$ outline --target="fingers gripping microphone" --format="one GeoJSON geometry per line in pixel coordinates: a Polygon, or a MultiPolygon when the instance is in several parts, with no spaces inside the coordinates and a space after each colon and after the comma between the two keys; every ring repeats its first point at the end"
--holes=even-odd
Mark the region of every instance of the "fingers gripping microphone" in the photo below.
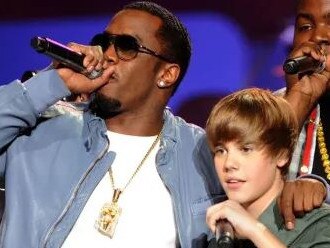
{"type": "Polygon", "coordinates": [[[217,222],[216,229],[216,239],[217,247],[220,248],[233,248],[234,246],[234,231],[232,225],[226,220],[220,220],[217,222]]]}
{"type": "Polygon", "coordinates": [[[97,78],[102,75],[102,71],[98,71],[94,70],[90,73],[87,72],[85,67],[83,66],[83,62],[85,55],[77,53],[68,47],[55,41],[48,38],[40,37],[35,37],[31,39],[31,45],[37,52],[45,54],[56,60],[65,66],[69,68],[85,75],[91,79],[97,78]]]}
{"type": "Polygon", "coordinates": [[[321,62],[309,56],[304,56],[295,58],[291,59],[288,59],[284,62],[283,69],[287,74],[298,74],[312,72],[317,72],[315,73],[322,72],[325,68],[325,62],[321,62]]]}

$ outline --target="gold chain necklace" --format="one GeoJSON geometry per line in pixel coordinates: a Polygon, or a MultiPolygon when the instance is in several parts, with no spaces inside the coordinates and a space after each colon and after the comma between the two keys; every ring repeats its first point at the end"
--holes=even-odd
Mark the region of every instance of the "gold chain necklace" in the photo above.
{"type": "Polygon", "coordinates": [[[325,140],[324,134],[323,127],[321,120],[320,119],[317,129],[317,138],[318,142],[319,150],[321,157],[322,162],[327,179],[330,180],[330,163],[329,156],[326,145],[325,140]]]}
{"type": "Polygon", "coordinates": [[[122,211],[121,207],[119,206],[118,201],[120,196],[131,182],[140,170],[142,166],[158,142],[162,133],[162,129],[143,158],[130,178],[126,184],[122,189],[116,188],[113,175],[112,168],[111,167],[108,171],[110,177],[111,185],[113,190],[113,194],[112,201],[104,204],[100,211],[99,216],[95,224],[96,229],[101,233],[111,238],[113,237],[118,220],[122,211]]]}

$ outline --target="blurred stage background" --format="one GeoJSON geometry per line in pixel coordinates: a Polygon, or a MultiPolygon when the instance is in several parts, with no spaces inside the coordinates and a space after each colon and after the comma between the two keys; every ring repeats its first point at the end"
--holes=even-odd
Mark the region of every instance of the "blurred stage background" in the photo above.
{"type": "MultiPolygon", "coordinates": [[[[203,0],[195,3],[177,0],[155,0],[160,4],[177,14],[187,27],[191,35],[193,46],[193,53],[190,67],[184,80],[169,105],[174,112],[182,116],[187,120],[203,126],[206,118],[212,106],[223,96],[233,91],[243,88],[256,86],[273,90],[284,86],[281,69],[291,38],[292,31],[283,32],[291,23],[295,8],[295,1],[275,0],[203,0]]],[[[0,15],[0,54],[1,58],[0,67],[0,84],[5,84],[21,76],[24,71],[41,69],[48,65],[50,61],[48,57],[36,53],[30,46],[30,39],[35,36],[45,36],[63,43],[74,41],[80,43],[88,43],[90,38],[95,34],[103,30],[113,14],[123,5],[131,1],[121,0],[103,0],[85,1],[59,0],[55,1],[43,0],[22,0],[10,1],[1,2],[0,15]]]]}

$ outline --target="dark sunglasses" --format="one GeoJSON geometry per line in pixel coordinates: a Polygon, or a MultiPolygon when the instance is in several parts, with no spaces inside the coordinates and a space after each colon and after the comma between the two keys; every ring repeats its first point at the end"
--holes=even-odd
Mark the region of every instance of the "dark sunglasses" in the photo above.
{"type": "Polygon", "coordinates": [[[115,51],[119,59],[127,61],[135,58],[139,52],[151,55],[170,63],[172,62],[170,59],[165,57],[146,47],[140,44],[136,38],[130,35],[119,35],[111,34],[104,32],[95,35],[89,44],[93,46],[98,45],[102,47],[104,53],[111,45],[115,45],[114,46],[115,51]]]}

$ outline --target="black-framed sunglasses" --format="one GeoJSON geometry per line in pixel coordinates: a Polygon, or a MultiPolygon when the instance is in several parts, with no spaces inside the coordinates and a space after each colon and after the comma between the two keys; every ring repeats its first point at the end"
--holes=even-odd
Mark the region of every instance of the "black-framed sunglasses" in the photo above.
{"type": "Polygon", "coordinates": [[[104,32],[95,35],[91,40],[90,45],[100,45],[104,53],[111,45],[113,45],[117,55],[121,60],[127,61],[135,58],[139,52],[151,55],[163,60],[171,63],[172,61],[164,56],[159,54],[152,50],[140,44],[136,38],[130,35],[119,35],[111,34],[104,32]]]}

